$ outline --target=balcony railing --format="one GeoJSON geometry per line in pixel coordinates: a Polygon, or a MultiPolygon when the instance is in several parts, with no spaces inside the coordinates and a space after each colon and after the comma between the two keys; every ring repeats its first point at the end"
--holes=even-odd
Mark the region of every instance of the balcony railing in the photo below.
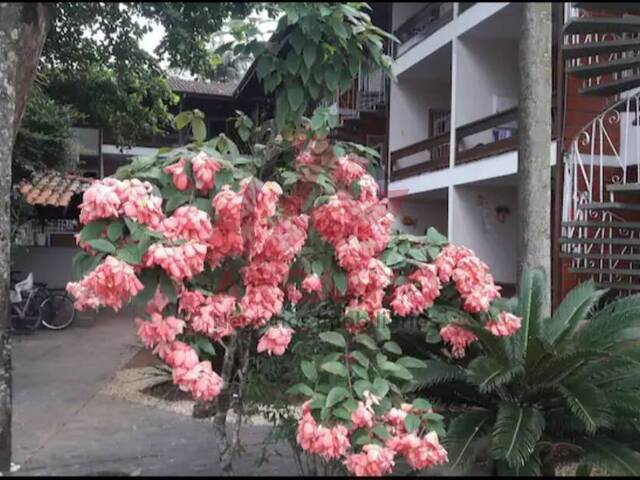
{"type": "Polygon", "coordinates": [[[446,132],[442,134],[437,135],[392,152],[390,156],[391,166],[391,181],[398,180],[427,172],[448,168],[449,166],[449,156],[450,132],[446,132]],[[418,156],[419,161],[413,165],[402,167],[398,167],[399,161],[415,155],[418,156]]]}
{"type": "Polygon", "coordinates": [[[515,149],[518,145],[517,132],[518,111],[516,107],[506,110],[475,121],[471,122],[456,129],[456,151],[455,164],[461,164],[469,162],[492,155],[515,149]],[[472,136],[481,134],[482,135],[477,144],[461,150],[462,144],[472,136]]]}
{"type": "Polygon", "coordinates": [[[400,56],[417,44],[451,21],[453,17],[453,2],[431,2],[421,9],[400,26],[392,33],[400,40],[401,44],[396,47],[396,57],[400,56]]]}

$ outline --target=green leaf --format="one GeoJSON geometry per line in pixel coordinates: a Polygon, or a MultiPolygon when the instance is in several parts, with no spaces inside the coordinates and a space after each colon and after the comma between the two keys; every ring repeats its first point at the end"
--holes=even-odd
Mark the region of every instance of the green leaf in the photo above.
{"type": "Polygon", "coordinates": [[[538,324],[540,326],[545,288],[545,281],[543,272],[538,269],[525,268],[522,273],[519,288],[518,313],[522,320],[519,331],[507,340],[511,346],[511,355],[512,361],[524,360],[527,355],[528,345],[531,337],[535,335],[538,324]]]}
{"type": "Polygon", "coordinates": [[[376,435],[383,440],[388,440],[391,436],[385,426],[381,424],[377,424],[372,430],[375,435],[376,435]]]}
{"type": "Polygon", "coordinates": [[[380,397],[385,397],[388,392],[390,387],[388,381],[384,379],[379,377],[374,380],[373,385],[373,393],[380,397]]]}
{"type": "Polygon", "coordinates": [[[552,345],[566,336],[571,334],[582,320],[586,318],[593,307],[605,292],[605,290],[596,291],[593,281],[589,281],[581,284],[569,292],[563,301],[554,313],[550,320],[543,321],[543,328],[541,331],[541,335],[546,342],[552,345]]]}
{"type": "Polygon", "coordinates": [[[427,368],[428,365],[426,361],[422,360],[409,356],[405,356],[398,359],[396,363],[406,368],[411,369],[422,369],[427,368]]]}
{"type": "Polygon", "coordinates": [[[343,364],[336,361],[328,362],[321,365],[321,369],[330,373],[343,377],[347,377],[347,369],[343,364]]]}
{"type": "Polygon", "coordinates": [[[313,397],[315,392],[307,385],[303,383],[298,383],[289,388],[286,392],[287,394],[292,395],[300,394],[309,397],[313,397]]]}
{"type": "Polygon", "coordinates": [[[373,387],[371,383],[365,380],[358,380],[353,384],[353,388],[359,398],[364,399],[364,392],[367,391],[371,392],[373,391],[373,387]]]}
{"type": "Polygon", "coordinates": [[[466,380],[466,374],[464,370],[455,364],[450,364],[436,360],[425,360],[426,368],[413,370],[414,384],[410,387],[409,391],[417,391],[436,384],[466,380]]]}
{"type": "Polygon", "coordinates": [[[350,352],[351,356],[356,359],[356,361],[362,365],[363,367],[368,368],[369,364],[369,360],[362,352],[358,351],[354,351],[350,352]]]}
{"type": "Polygon", "coordinates": [[[405,417],[404,422],[405,426],[408,432],[411,433],[415,431],[420,427],[421,421],[420,417],[417,416],[413,414],[409,414],[405,417]]]}
{"type": "Polygon", "coordinates": [[[169,277],[165,275],[160,275],[159,283],[164,293],[172,304],[177,302],[177,292],[175,286],[173,282],[169,277]]]}
{"type": "Polygon", "coordinates": [[[358,334],[354,336],[354,341],[363,345],[369,349],[372,350],[378,350],[378,348],[375,342],[369,335],[365,334],[358,334]]]}
{"type": "Polygon", "coordinates": [[[428,243],[438,246],[443,246],[449,244],[448,240],[445,236],[441,234],[433,227],[429,227],[426,234],[426,238],[428,243]]]}
{"type": "Polygon", "coordinates": [[[397,343],[392,341],[388,341],[383,344],[383,349],[387,351],[398,355],[402,355],[402,350],[400,346],[397,343]]]}
{"type": "Polygon", "coordinates": [[[289,72],[294,75],[298,72],[300,65],[301,58],[296,53],[292,48],[289,52],[286,58],[286,65],[289,72]]]}
{"type": "Polygon", "coordinates": [[[306,65],[310,70],[314,63],[315,62],[317,49],[315,44],[310,42],[305,44],[303,52],[303,58],[306,65]]]}
{"type": "Polygon", "coordinates": [[[319,276],[322,275],[324,269],[323,268],[323,263],[318,260],[316,260],[312,262],[312,273],[313,273],[319,276]]]}
{"type": "Polygon", "coordinates": [[[97,220],[89,223],[81,230],[80,235],[80,240],[83,242],[99,238],[101,234],[108,222],[104,220],[97,220]]]}
{"type": "Polygon", "coordinates": [[[415,248],[413,248],[408,251],[408,255],[417,260],[426,262],[428,260],[423,250],[415,248]]]}
{"type": "Polygon", "coordinates": [[[594,434],[598,428],[610,425],[612,418],[612,413],[609,408],[609,404],[604,393],[596,387],[587,383],[574,380],[569,380],[562,383],[559,387],[559,391],[564,398],[571,412],[584,426],[587,433],[594,434]]]}
{"type": "Polygon", "coordinates": [[[191,124],[192,128],[192,133],[193,137],[196,142],[204,142],[206,139],[206,128],[205,124],[203,120],[199,118],[194,118],[191,124]]]}
{"type": "Polygon", "coordinates": [[[498,407],[498,411],[493,433],[493,444],[492,449],[493,459],[504,460],[512,467],[525,464],[531,455],[544,430],[545,424],[543,415],[536,407],[523,407],[507,402],[501,402],[498,407]]]}
{"type": "Polygon", "coordinates": [[[337,74],[334,68],[327,66],[324,71],[324,77],[325,83],[331,92],[335,92],[337,89],[337,85],[338,79],[337,74]]]}
{"type": "Polygon", "coordinates": [[[336,287],[342,295],[346,294],[347,288],[347,278],[345,272],[341,270],[337,270],[333,275],[333,280],[336,287]]]}
{"type": "Polygon", "coordinates": [[[131,265],[137,265],[141,263],[142,255],[137,245],[128,245],[124,247],[117,250],[116,257],[122,260],[131,265]]]}
{"type": "Polygon", "coordinates": [[[287,94],[290,106],[291,111],[296,111],[302,104],[304,100],[304,91],[302,87],[299,83],[293,83],[287,87],[287,94]]]}
{"type": "Polygon", "coordinates": [[[520,365],[513,367],[501,364],[497,359],[487,356],[481,356],[472,360],[467,367],[467,371],[469,376],[469,380],[478,386],[479,392],[486,393],[490,392],[496,388],[507,383],[515,377],[518,373],[523,373],[523,369],[520,365]]]}
{"type": "Polygon", "coordinates": [[[174,124],[177,130],[180,130],[190,123],[193,118],[193,112],[191,111],[186,111],[179,113],[174,119],[174,124]]]}
{"type": "Polygon", "coordinates": [[[618,442],[605,438],[597,438],[592,440],[588,439],[582,441],[581,445],[585,451],[584,458],[589,463],[599,467],[604,470],[610,475],[640,476],[640,454],[627,446],[618,442]]]}
{"type": "Polygon", "coordinates": [[[332,407],[346,398],[350,397],[349,391],[343,387],[339,386],[334,386],[329,392],[327,396],[326,403],[326,407],[332,407]]]}
{"type": "Polygon", "coordinates": [[[115,247],[112,243],[107,240],[103,239],[94,239],[87,242],[91,247],[98,251],[107,253],[111,254],[115,252],[115,247]]]}
{"type": "Polygon", "coordinates": [[[317,371],[315,366],[313,362],[304,359],[301,363],[301,369],[306,378],[312,382],[316,382],[317,378],[317,371]]]}
{"type": "Polygon", "coordinates": [[[323,332],[318,335],[323,342],[329,343],[342,349],[346,348],[346,342],[344,338],[340,333],[336,332],[323,332]]]}

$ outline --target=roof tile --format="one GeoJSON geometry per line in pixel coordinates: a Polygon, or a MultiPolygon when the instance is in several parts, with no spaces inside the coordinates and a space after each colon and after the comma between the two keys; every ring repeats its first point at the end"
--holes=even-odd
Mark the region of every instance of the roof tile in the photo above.
{"type": "Polygon", "coordinates": [[[94,179],[83,177],[79,175],[48,170],[35,174],[31,181],[23,180],[19,186],[19,190],[24,197],[26,202],[32,205],[44,205],[62,207],[67,207],[75,194],[83,193],[90,186],[94,179]]]}

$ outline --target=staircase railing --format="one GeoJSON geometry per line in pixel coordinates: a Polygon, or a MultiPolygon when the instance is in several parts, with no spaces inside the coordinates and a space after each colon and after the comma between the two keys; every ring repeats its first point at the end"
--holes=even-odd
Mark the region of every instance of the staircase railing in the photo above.
{"type": "MultiPolygon", "coordinates": [[[[615,103],[602,112],[576,134],[564,159],[564,179],[562,220],[567,223],[582,221],[608,221],[625,222],[623,218],[607,210],[581,209],[586,204],[609,202],[614,201],[614,194],[607,191],[607,185],[634,183],[640,181],[640,92],[615,103]]],[[[585,244],[579,242],[565,245],[565,251],[581,254],[590,253],[597,244],[585,244]]],[[[563,236],[576,239],[586,238],[587,232],[583,227],[565,226],[563,236]]],[[[594,230],[588,238],[614,238],[612,228],[594,230]]],[[[606,253],[606,244],[602,244],[602,254],[606,253]]],[[[611,269],[618,264],[609,263],[611,269]]],[[[578,267],[580,262],[574,261],[578,267]]]]}

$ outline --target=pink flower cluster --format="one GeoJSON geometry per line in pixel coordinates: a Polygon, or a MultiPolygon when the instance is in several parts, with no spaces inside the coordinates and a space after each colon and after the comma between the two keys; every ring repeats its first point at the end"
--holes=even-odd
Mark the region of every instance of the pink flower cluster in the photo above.
{"type": "Polygon", "coordinates": [[[236,193],[228,185],[224,185],[214,198],[212,203],[216,213],[216,221],[208,245],[207,261],[212,268],[218,266],[221,260],[226,257],[239,255],[243,253],[244,245],[242,229],[243,191],[236,193]]]}
{"type": "Polygon", "coordinates": [[[494,335],[499,336],[511,336],[519,330],[521,326],[521,318],[507,312],[500,312],[498,321],[492,320],[488,321],[485,327],[488,330],[494,335]]]}
{"type": "Polygon", "coordinates": [[[207,248],[205,244],[190,242],[174,246],[168,246],[161,243],[156,243],[150,246],[143,259],[143,263],[145,267],[159,266],[174,280],[181,282],[185,279],[190,279],[195,275],[203,271],[205,257],[207,252],[207,248]]]}
{"type": "Polygon", "coordinates": [[[126,263],[112,256],[107,256],[103,262],[79,282],[72,282],[67,285],[67,290],[75,299],[75,308],[81,311],[87,308],[96,308],[100,306],[108,306],[117,311],[121,308],[123,303],[128,302],[130,298],[136,296],[144,287],[137,277],[133,268],[126,263]]]}
{"type": "Polygon", "coordinates": [[[329,428],[317,424],[311,413],[308,402],[303,407],[303,415],[298,425],[296,438],[298,443],[305,451],[322,456],[326,460],[337,459],[345,455],[351,445],[348,436],[349,432],[343,425],[339,425],[329,428]]]}
{"type": "Polygon", "coordinates": [[[202,193],[206,193],[215,186],[215,175],[221,168],[221,164],[214,159],[210,157],[204,152],[200,152],[195,157],[191,159],[192,170],[195,181],[195,187],[202,193]]]}
{"type": "Polygon", "coordinates": [[[430,432],[421,438],[414,434],[407,434],[391,438],[386,442],[386,446],[396,453],[404,456],[408,464],[415,470],[421,470],[448,462],[448,456],[446,451],[442,446],[439,441],[438,435],[434,432],[430,432]]]}
{"type": "Polygon", "coordinates": [[[190,181],[185,169],[187,158],[182,156],[179,161],[175,163],[164,168],[164,171],[168,174],[172,176],[172,180],[176,189],[182,191],[187,190],[190,186],[190,181]]]}
{"type": "Polygon", "coordinates": [[[291,340],[292,335],[294,331],[290,328],[279,325],[274,327],[270,327],[260,339],[257,348],[257,352],[261,353],[265,351],[270,355],[280,356],[283,355],[291,340]]]}
{"type": "Polygon", "coordinates": [[[443,341],[452,345],[452,356],[456,358],[460,358],[464,357],[466,347],[473,342],[477,340],[477,337],[472,333],[466,329],[460,326],[452,324],[450,324],[441,328],[439,333],[443,341]]]}
{"type": "Polygon", "coordinates": [[[206,243],[211,237],[213,230],[209,215],[204,211],[192,206],[182,206],[175,210],[171,217],[165,219],[160,225],[158,229],[166,238],[173,241],[180,240],[191,241],[201,243],[206,243]]]}
{"type": "Polygon", "coordinates": [[[170,343],[174,341],[177,335],[183,333],[186,323],[182,320],[172,316],[164,318],[160,313],[152,313],[150,321],[145,321],[139,318],[134,321],[139,326],[137,334],[147,348],[152,348],[160,343],[170,343]]]}
{"type": "Polygon", "coordinates": [[[83,195],[83,201],[81,205],[80,223],[85,224],[97,219],[116,218],[122,216],[126,216],[138,222],[149,226],[153,228],[157,227],[165,217],[161,209],[162,203],[162,198],[152,194],[153,186],[148,182],[142,182],[136,179],[120,181],[112,178],[106,178],[92,184],[83,195]]]}
{"type": "Polygon", "coordinates": [[[435,265],[429,264],[413,272],[408,278],[410,282],[400,286],[394,291],[393,298],[391,304],[395,313],[401,316],[412,315],[416,315],[428,308],[432,306],[434,301],[440,294],[441,285],[437,273],[435,265]],[[416,287],[415,283],[420,284],[420,290],[416,287]]]}
{"type": "Polygon", "coordinates": [[[173,378],[174,383],[179,386],[181,390],[191,392],[195,399],[203,401],[209,401],[218,396],[222,390],[223,382],[220,376],[212,370],[211,362],[207,361],[199,361],[198,355],[192,347],[180,341],[176,341],[166,344],[159,344],[154,351],[166,363],[172,368],[173,378]]]}
{"type": "Polygon", "coordinates": [[[463,308],[470,313],[486,312],[491,302],[500,296],[499,287],[495,286],[493,278],[487,265],[478,259],[472,251],[466,248],[448,244],[440,253],[435,261],[441,281],[446,282],[453,280],[457,289],[464,301],[463,308]]]}
{"type": "Polygon", "coordinates": [[[367,444],[362,447],[361,453],[351,455],[347,457],[344,463],[348,470],[356,476],[360,477],[381,476],[391,472],[395,464],[394,459],[396,452],[389,448],[373,444],[367,444]]]}
{"type": "Polygon", "coordinates": [[[236,307],[236,298],[227,294],[218,294],[206,297],[199,292],[190,292],[184,289],[180,295],[180,311],[185,311],[191,327],[194,331],[204,334],[217,341],[233,333],[233,327],[232,320],[236,307]]]}

